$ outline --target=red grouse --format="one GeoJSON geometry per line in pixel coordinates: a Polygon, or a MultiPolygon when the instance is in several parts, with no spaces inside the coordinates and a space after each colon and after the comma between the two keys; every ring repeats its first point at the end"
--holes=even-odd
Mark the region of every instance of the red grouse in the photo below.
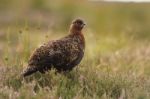
{"type": "Polygon", "coordinates": [[[85,44],[85,40],[83,34],[82,35],[82,30],[85,24],[82,19],[77,19],[73,21],[70,27],[69,34],[69,35],[65,37],[58,40],[56,40],[50,41],[44,44],[35,50],[31,56],[30,57],[27,68],[24,70],[22,74],[24,77],[32,74],[38,71],[42,73],[44,73],[48,70],[52,68],[54,68],[59,72],[64,71],[68,71],[72,70],[75,66],[79,64],[82,59],[84,55],[85,44]]]}

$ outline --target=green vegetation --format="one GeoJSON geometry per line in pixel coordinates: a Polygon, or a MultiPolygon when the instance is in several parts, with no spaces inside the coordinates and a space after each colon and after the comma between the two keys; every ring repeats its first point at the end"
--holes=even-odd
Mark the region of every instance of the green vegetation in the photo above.
{"type": "Polygon", "coordinates": [[[0,3],[0,64],[0,99],[59,99],[109,99],[150,99],[150,25],[150,4],[142,4],[127,3],[123,4],[119,3],[110,3],[86,1],[81,2],[77,0],[76,1],[64,0],[61,1],[57,0],[53,1],[45,0],[35,0],[25,1],[15,0],[10,2],[7,0],[1,0],[0,3]],[[37,73],[24,79],[20,78],[20,74],[27,64],[28,59],[33,50],[45,42],[49,40],[57,39],[67,35],[67,31],[70,23],[75,17],[82,17],[87,23],[87,25],[83,32],[86,39],[86,47],[85,56],[80,65],[72,71],[68,73],[60,74],[55,73],[55,69],[43,74],[37,73]]]}

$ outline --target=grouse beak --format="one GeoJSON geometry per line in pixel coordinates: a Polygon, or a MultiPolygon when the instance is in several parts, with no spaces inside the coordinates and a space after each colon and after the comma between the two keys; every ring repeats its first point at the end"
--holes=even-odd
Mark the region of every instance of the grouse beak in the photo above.
{"type": "Polygon", "coordinates": [[[83,23],[82,26],[83,27],[87,24],[83,23]]]}

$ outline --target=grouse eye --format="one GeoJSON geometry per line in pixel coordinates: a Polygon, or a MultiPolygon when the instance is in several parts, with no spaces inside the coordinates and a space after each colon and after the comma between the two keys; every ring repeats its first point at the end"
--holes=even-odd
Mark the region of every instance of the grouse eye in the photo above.
{"type": "Polygon", "coordinates": [[[82,22],[80,21],[78,21],[78,24],[82,24],[82,22]]]}
{"type": "Polygon", "coordinates": [[[78,19],[76,20],[75,20],[71,23],[74,24],[79,25],[83,25],[84,23],[82,20],[78,19]]]}

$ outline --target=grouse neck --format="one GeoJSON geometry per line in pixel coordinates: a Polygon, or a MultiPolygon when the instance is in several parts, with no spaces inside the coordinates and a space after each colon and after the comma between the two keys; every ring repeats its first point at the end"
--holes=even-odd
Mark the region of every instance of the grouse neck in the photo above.
{"type": "Polygon", "coordinates": [[[74,28],[72,28],[69,30],[70,34],[83,34],[80,32],[82,31],[74,28]]]}
{"type": "Polygon", "coordinates": [[[78,30],[74,31],[71,31],[70,29],[70,36],[75,37],[79,37],[81,41],[81,45],[83,45],[83,50],[85,47],[85,40],[84,36],[81,31],[76,31],[78,30]]]}

